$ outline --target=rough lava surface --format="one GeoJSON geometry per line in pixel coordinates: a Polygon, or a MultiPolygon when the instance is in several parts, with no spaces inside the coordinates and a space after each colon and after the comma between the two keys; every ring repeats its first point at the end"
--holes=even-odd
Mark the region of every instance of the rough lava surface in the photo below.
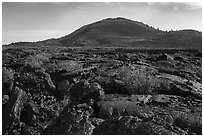
{"type": "Polygon", "coordinates": [[[4,135],[9,134],[26,134],[37,135],[41,134],[46,135],[62,134],[99,135],[125,135],[129,134],[140,135],[198,135],[202,134],[202,91],[201,87],[202,79],[202,69],[201,65],[202,59],[202,52],[198,50],[173,50],[169,49],[151,50],[116,48],[74,48],[52,47],[27,47],[23,48],[11,47],[3,47],[2,56],[3,56],[2,69],[2,131],[4,135]]]}

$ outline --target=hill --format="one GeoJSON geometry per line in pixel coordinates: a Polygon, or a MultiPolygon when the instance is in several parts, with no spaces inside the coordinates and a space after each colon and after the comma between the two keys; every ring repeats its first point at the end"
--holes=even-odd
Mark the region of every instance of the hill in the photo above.
{"type": "MultiPolygon", "coordinates": [[[[202,49],[202,33],[198,31],[194,30],[188,30],[170,31],[168,32],[157,29],[141,22],[134,21],[124,18],[108,18],[82,27],[70,34],[60,38],[56,39],[50,39],[42,41],[35,42],[27,45],[44,46],[52,46],[75,47],[122,47],[145,48],[149,48],[153,49],[162,48],[178,48],[187,49],[191,48],[196,49],[202,49]]],[[[22,45],[19,43],[13,43],[9,45],[17,46],[22,45]]],[[[25,45],[25,42],[21,44],[25,45]]]]}
{"type": "Polygon", "coordinates": [[[109,18],[101,21],[99,21],[95,23],[87,25],[77,30],[71,34],[66,36],[59,39],[59,41],[62,45],[75,46],[102,46],[100,45],[109,46],[134,46],[134,42],[148,41],[157,36],[163,33],[163,32],[147,25],[140,22],[138,22],[130,20],[123,18],[109,18]]]}
{"type": "Polygon", "coordinates": [[[192,48],[201,49],[202,47],[202,33],[194,30],[182,30],[178,31],[172,31],[168,32],[160,37],[153,40],[160,45],[165,45],[169,47],[171,47],[178,48],[176,47],[183,48],[192,48]]]}

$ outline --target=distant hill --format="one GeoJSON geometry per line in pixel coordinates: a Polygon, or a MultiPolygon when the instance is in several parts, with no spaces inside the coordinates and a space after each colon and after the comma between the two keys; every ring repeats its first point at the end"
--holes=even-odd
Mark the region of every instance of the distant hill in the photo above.
{"type": "Polygon", "coordinates": [[[194,30],[181,30],[179,31],[171,31],[166,33],[158,38],[155,38],[154,41],[160,45],[165,45],[169,47],[180,48],[192,48],[201,49],[202,47],[202,33],[194,30]]]}
{"type": "Polygon", "coordinates": [[[52,46],[75,47],[84,47],[82,46],[90,47],[94,46],[95,47],[124,47],[147,48],[187,48],[185,49],[191,48],[202,49],[202,33],[195,30],[188,30],[172,31],[166,32],[155,28],[141,22],[134,21],[124,18],[108,18],[103,20],[102,20],[82,27],[70,34],[60,38],[56,39],[50,39],[33,43],[34,45],[39,46],[52,46]]]}
{"type": "Polygon", "coordinates": [[[148,41],[157,36],[163,34],[163,32],[140,22],[138,22],[130,20],[123,18],[110,18],[99,21],[95,23],[87,25],[66,36],[59,39],[59,40],[62,45],[73,46],[103,46],[101,45],[108,46],[134,46],[134,42],[148,41]]]}

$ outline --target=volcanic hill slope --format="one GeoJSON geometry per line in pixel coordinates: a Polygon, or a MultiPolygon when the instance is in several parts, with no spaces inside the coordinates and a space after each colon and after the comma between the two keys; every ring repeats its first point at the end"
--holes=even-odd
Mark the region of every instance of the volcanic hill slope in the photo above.
{"type": "Polygon", "coordinates": [[[202,50],[201,33],[193,30],[186,30],[166,32],[148,26],[142,23],[129,20],[122,18],[106,19],[83,27],[71,34],[58,39],[52,39],[36,42],[27,42],[13,43],[3,47],[2,56],[2,134],[61,135],[141,135],[202,135],[202,50]]]}
{"type": "Polygon", "coordinates": [[[154,29],[153,27],[149,27],[149,26],[142,23],[129,20],[122,18],[117,18],[115,19],[107,19],[88,25],[85,26],[81,28],[69,35],[61,38],[58,40],[64,45],[71,45],[98,46],[104,45],[107,46],[123,46],[132,45],[137,42],[140,41],[145,41],[152,40],[150,39],[164,32],[154,29]]]}
{"type": "Polygon", "coordinates": [[[202,33],[195,30],[188,30],[170,31],[168,32],[156,29],[141,22],[134,21],[127,19],[118,17],[120,18],[108,18],[82,27],[70,34],[60,38],[56,39],[50,39],[43,41],[36,42],[30,43],[25,42],[15,43],[9,44],[11,45],[20,46],[24,45],[42,46],[52,46],[73,47],[122,47],[145,48],[153,49],[158,48],[164,48],[197,49],[202,49],[202,33]]]}
{"type": "Polygon", "coordinates": [[[187,30],[175,31],[165,32],[154,28],[147,25],[143,23],[130,20],[123,18],[109,18],[104,20],[85,26],[79,29],[71,34],[66,36],[58,39],[61,45],[68,46],[97,46],[102,47],[100,46],[117,47],[123,47],[146,48],[196,48],[200,49],[202,44],[198,42],[201,41],[202,37],[201,33],[197,31],[193,30],[187,30]]]}

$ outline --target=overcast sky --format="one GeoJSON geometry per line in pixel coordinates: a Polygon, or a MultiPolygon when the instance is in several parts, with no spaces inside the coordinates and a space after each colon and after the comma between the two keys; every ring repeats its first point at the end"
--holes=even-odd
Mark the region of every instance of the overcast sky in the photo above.
{"type": "Polygon", "coordinates": [[[201,31],[202,29],[202,3],[157,3],[150,2],[142,3],[137,2],[131,3],[112,3],[108,2],[104,3],[99,3],[95,2],[89,3],[75,3],[71,2],[63,3],[33,3],[7,3],[3,2],[2,7],[2,25],[3,44],[7,44],[12,42],[23,41],[35,41],[42,40],[50,38],[58,38],[62,36],[66,35],[83,26],[84,25],[88,24],[107,18],[123,17],[137,21],[141,21],[146,24],[162,30],[168,30],[195,29],[201,31]]]}

